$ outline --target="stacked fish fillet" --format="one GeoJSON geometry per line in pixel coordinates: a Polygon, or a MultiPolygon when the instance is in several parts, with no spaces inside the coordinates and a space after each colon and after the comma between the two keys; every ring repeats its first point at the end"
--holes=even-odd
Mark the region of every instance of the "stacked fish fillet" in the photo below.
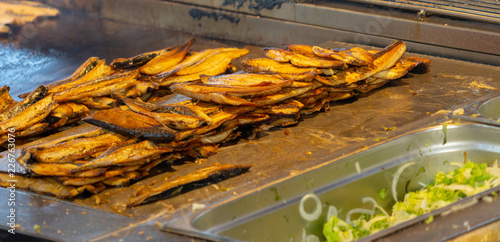
{"type": "MultiPolygon", "coordinates": [[[[398,40],[379,52],[357,48],[339,50],[303,45],[287,45],[286,49],[264,48],[266,58],[241,60],[244,71],[237,72],[230,62],[248,53],[246,49],[228,48],[209,49],[199,52],[188,51],[194,40],[190,39],[180,45],[128,58],[114,60],[108,67],[103,60],[93,57],[88,60],[70,77],[39,88],[29,94],[21,95],[26,98],[17,104],[8,94],[8,86],[0,89],[0,142],[8,148],[10,135],[34,141],[18,146],[16,161],[21,168],[17,173],[18,187],[69,198],[86,191],[98,193],[109,187],[124,186],[147,175],[154,166],[187,157],[204,158],[216,153],[219,145],[239,137],[243,129],[257,131],[295,124],[301,115],[328,109],[330,101],[340,100],[380,87],[389,81],[405,76],[410,70],[426,68],[430,64],[430,60],[414,57],[402,57],[406,49],[403,42],[398,40]]],[[[128,206],[135,206],[194,183],[210,184],[247,171],[249,166],[216,164],[170,181],[155,182],[143,186],[131,195],[128,206]]],[[[0,185],[7,186],[12,178],[6,173],[0,173],[0,185]]],[[[7,150],[0,155],[5,156],[11,151],[7,150]]]]}

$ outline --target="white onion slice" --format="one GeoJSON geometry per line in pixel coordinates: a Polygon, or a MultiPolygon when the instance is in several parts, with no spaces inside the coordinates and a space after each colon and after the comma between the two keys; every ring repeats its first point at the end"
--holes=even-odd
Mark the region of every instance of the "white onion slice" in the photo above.
{"type": "Polygon", "coordinates": [[[371,216],[375,213],[372,210],[360,208],[355,208],[350,210],[349,210],[346,215],[346,221],[348,224],[352,224],[351,222],[351,218],[352,214],[359,213],[367,214],[371,216]]]}
{"type": "Polygon", "coordinates": [[[338,217],[338,211],[336,207],[332,205],[330,205],[328,209],[327,216],[327,222],[329,221],[332,216],[338,217]]]}
{"type": "Polygon", "coordinates": [[[313,221],[319,218],[321,214],[322,210],[321,202],[319,198],[319,197],[313,194],[308,194],[304,196],[303,196],[300,202],[299,209],[300,214],[305,220],[309,221],[313,221]],[[315,202],[315,208],[313,212],[308,214],[305,210],[304,205],[307,199],[313,199],[315,202]]]}
{"type": "Polygon", "coordinates": [[[395,176],[392,181],[392,194],[395,201],[396,202],[398,202],[397,196],[397,192],[396,189],[399,178],[405,169],[410,166],[415,164],[413,161],[402,166],[396,171],[395,176]]]}

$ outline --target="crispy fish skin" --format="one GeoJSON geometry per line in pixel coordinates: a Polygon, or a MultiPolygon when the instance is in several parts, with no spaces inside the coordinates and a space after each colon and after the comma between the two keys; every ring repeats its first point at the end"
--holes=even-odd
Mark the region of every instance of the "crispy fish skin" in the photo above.
{"type": "Polygon", "coordinates": [[[145,102],[133,99],[125,98],[121,100],[132,110],[135,108],[139,107],[148,111],[162,113],[168,113],[175,114],[186,115],[198,118],[205,121],[209,126],[211,122],[211,118],[206,114],[198,107],[193,105],[174,104],[166,105],[159,105],[152,103],[145,102]]]}
{"type": "Polygon", "coordinates": [[[284,79],[277,75],[269,74],[242,73],[244,74],[231,74],[216,76],[209,76],[203,75],[199,77],[204,84],[213,85],[230,86],[253,87],[257,86],[280,85],[283,87],[290,87],[293,81],[284,79]]]}
{"type": "MultiPolygon", "coordinates": [[[[398,61],[394,66],[386,70],[377,73],[372,76],[374,78],[379,78],[388,80],[392,80],[400,78],[404,76],[414,68],[418,66],[419,65],[426,65],[425,63],[426,59],[422,58],[418,59],[407,57],[408,58],[403,58],[398,61]]],[[[369,83],[368,79],[366,83],[369,83]]]]}
{"type": "Polygon", "coordinates": [[[66,163],[86,157],[99,151],[101,151],[127,140],[128,138],[118,134],[111,133],[107,133],[95,137],[81,138],[57,144],[47,148],[42,149],[38,148],[31,149],[29,148],[24,151],[27,152],[31,152],[36,161],[44,163],[66,163]]]}
{"type": "Polygon", "coordinates": [[[70,173],[69,171],[78,167],[78,165],[67,163],[58,164],[44,163],[32,163],[34,164],[25,165],[24,167],[31,172],[36,175],[41,176],[60,176],[83,177],[94,177],[99,176],[105,173],[107,169],[105,168],[99,168],[85,171],[80,173],[74,174],[70,173]]]}
{"type": "Polygon", "coordinates": [[[257,73],[280,74],[302,75],[306,74],[318,74],[317,68],[305,68],[295,67],[294,65],[287,63],[282,63],[266,58],[257,58],[255,59],[246,59],[240,60],[244,71],[251,73],[257,73]]]}
{"type": "Polygon", "coordinates": [[[298,101],[291,99],[287,100],[286,100],[281,103],[267,107],[262,107],[256,110],[255,111],[256,114],[260,114],[279,115],[296,115],[299,113],[300,109],[304,107],[304,106],[305,105],[298,101]]]}
{"type": "Polygon", "coordinates": [[[194,81],[200,79],[200,75],[218,75],[224,73],[227,69],[230,64],[231,60],[232,59],[225,59],[218,62],[216,62],[212,63],[212,67],[197,73],[185,75],[176,75],[164,78],[155,79],[154,77],[153,77],[152,81],[159,84],[161,86],[169,86],[176,83],[182,83],[194,81]]]}
{"type": "Polygon", "coordinates": [[[372,61],[371,54],[366,51],[364,52],[359,52],[364,49],[359,48],[353,51],[354,57],[348,50],[344,51],[339,51],[323,48],[315,45],[312,49],[315,55],[325,58],[328,58],[342,61],[347,64],[356,66],[360,66],[371,65],[372,61]],[[356,58],[360,57],[361,59],[356,58]]]}
{"type": "Polygon", "coordinates": [[[127,207],[133,207],[150,201],[155,199],[155,196],[170,192],[171,193],[175,190],[181,189],[185,186],[192,185],[206,185],[220,181],[245,172],[249,170],[250,166],[236,165],[223,165],[215,164],[215,165],[197,170],[196,172],[168,181],[155,184],[149,184],[146,189],[143,189],[137,193],[127,202],[127,207]]]}
{"type": "Polygon", "coordinates": [[[88,108],[97,109],[109,109],[117,106],[117,102],[115,99],[107,97],[86,97],[75,100],[74,99],[75,103],[82,104],[88,107],[88,108]]]}
{"type": "Polygon", "coordinates": [[[252,98],[251,101],[260,105],[269,105],[277,103],[293,97],[298,96],[307,92],[317,87],[322,84],[317,84],[299,88],[291,88],[283,89],[281,92],[274,94],[266,96],[260,96],[252,98]]]}
{"type": "Polygon", "coordinates": [[[14,105],[14,101],[12,98],[9,93],[10,88],[7,86],[2,86],[4,87],[0,88],[0,113],[4,113],[13,103],[14,105]]]}
{"type": "Polygon", "coordinates": [[[191,134],[184,132],[178,132],[170,128],[162,126],[160,123],[153,118],[130,111],[126,111],[119,108],[113,108],[99,111],[92,114],[81,120],[99,127],[119,133],[126,136],[148,139],[161,142],[167,142],[184,139],[191,134]]]}
{"type": "MultiPolygon", "coordinates": [[[[16,138],[26,137],[29,136],[33,136],[41,133],[45,131],[45,129],[50,125],[47,123],[37,123],[13,134],[16,138]]],[[[0,135],[0,147],[8,142],[9,135],[7,134],[3,134],[5,135],[0,135]]]]}
{"type": "Polygon", "coordinates": [[[307,67],[326,68],[330,68],[343,69],[345,66],[344,62],[338,60],[324,59],[308,57],[304,55],[277,48],[264,48],[264,54],[268,57],[278,62],[289,62],[293,65],[299,67],[307,67]]]}
{"type": "Polygon", "coordinates": [[[137,85],[140,81],[137,81],[138,73],[136,72],[130,72],[126,73],[123,73],[96,79],[81,84],[70,88],[55,94],[55,101],[61,102],[70,101],[86,97],[98,97],[118,93],[130,87],[137,85]]]}
{"type": "Polygon", "coordinates": [[[7,120],[13,117],[22,112],[30,106],[39,101],[43,99],[47,94],[48,90],[45,86],[41,85],[40,85],[33,91],[24,99],[21,102],[17,103],[4,112],[0,114],[0,122],[6,121],[7,120]]]}
{"type": "Polygon", "coordinates": [[[255,96],[268,95],[277,92],[281,90],[284,83],[264,86],[250,86],[252,87],[244,86],[230,86],[214,85],[206,84],[191,83],[187,84],[178,84],[171,88],[172,91],[175,92],[180,89],[184,91],[185,93],[180,93],[183,94],[193,92],[200,93],[198,94],[218,93],[241,97],[250,96],[255,96]]]}
{"type": "Polygon", "coordinates": [[[185,83],[176,84],[171,86],[170,88],[172,92],[181,94],[189,97],[208,102],[214,102],[216,103],[237,106],[243,105],[248,106],[255,106],[256,104],[246,100],[240,97],[230,95],[226,95],[222,93],[216,92],[210,92],[205,90],[208,89],[198,85],[197,86],[184,84],[185,83]]]}
{"type": "Polygon", "coordinates": [[[213,121],[211,125],[199,128],[195,130],[195,134],[200,135],[205,134],[219,127],[226,122],[232,120],[236,118],[240,115],[253,111],[256,107],[248,106],[223,106],[219,111],[215,113],[210,116],[212,120],[213,121]]]}
{"type": "Polygon", "coordinates": [[[171,152],[173,149],[165,147],[163,148],[158,148],[153,142],[146,140],[139,143],[124,146],[119,148],[108,154],[104,155],[104,154],[97,158],[70,171],[71,173],[75,173],[97,168],[101,167],[125,165],[132,162],[136,162],[141,161],[145,163],[149,163],[149,159],[155,155],[159,155],[165,153],[171,152]]]}
{"type": "Polygon", "coordinates": [[[182,69],[193,65],[216,53],[222,49],[223,48],[219,48],[217,49],[207,49],[203,51],[194,53],[185,57],[184,60],[179,63],[178,64],[166,69],[154,76],[152,78],[157,79],[166,78],[176,74],[178,71],[182,69]]]}
{"type": "Polygon", "coordinates": [[[176,74],[179,75],[187,75],[201,72],[210,69],[214,68],[217,64],[221,62],[228,63],[232,60],[243,56],[249,53],[249,50],[245,49],[240,49],[232,48],[230,49],[224,49],[219,51],[213,55],[208,57],[201,61],[197,63],[179,70],[176,74]]]}
{"type": "Polygon", "coordinates": [[[288,50],[297,53],[310,57],[317,57],[313,51],[313,47],[308,45],[296,44],[287,44],[283,46],[288,50]]]}
{"type": "MultiPolygon", "coordinates": [[[[72,75],[64,79],[50,83],[44,86],[49,89],[59,85],[65,84],[69,82],[71,82],[83,76],[89,72],[96,67],[99,62],[99,58],[95,57],[91,57],[85,61],[72,75]]],[[[18,97],[23,98],[27,97],[30,93],[25,93],[18,95],[18,97]]]]}
{"type": "Polygon", "coordinates": [[[0,186],[8,188],[12,184],[11,180],[16,180],[16,188],[27,189],[38,192],[52,194],[57,197],[64,198],[70,198],[74,197],[82,192],[76,188],[71,186],[65,186],[59,183],[51,178],[30,178],[22,176],[16,175],[14,177],[8,176],[11,174],[0,173],[0,186]]]}
{"type": "Polygon", "coordinates": [[[147,116],[153,118],[157,121],[162,124],[178,130],[182,130],[193,129],[205,124],[204,120],[193,116],[174,113],[168,112],[162,113],[149,111],[148,109],[135,104],[129,99],[124,99],[124,103],[133,111],[147,116]]]}
{"type": "Polygon", "coordinates": [[[346,70],[334,75],[329,79],[330,83],[326,82],[322,82],[323,84],[328,85],[338,85],[338,81],[343,81],[348,84],[363,80],[377,73],[385,70],[390,68],[395,65],[398,60],[399,60],[406,50],[405,42],[399,41],[395,41],[388,46],[384,49],[374,54],[374,58],[373,65],[368,66],[352,67],[346,70]]]}
{"type": "Polygon", "coordinates": [[[143,74],[150,75],[154,75],[159,73],[170,67],[174,66],[182,61],[186,55],[190,46],[194,43],[194,39],[192,38],[180,45],[168,51],[157,56],[148,62],[140,68],[139,67],[139,72],[143,74]]]}
{"type": "Polygon", "coordinates": [[[50,95],[28,107],[23,111],[19,113],[15,116],[5,121],[0,123],[0,135],[7,134],[11,128],[17,131],[23,130],[25,128],[35,124],[39,122],[49,115],[51,111],[58,107],[58,103],[54,101],[53,95],[50,95]]]}
{"type": "Polygon", "coordinates": [[[107,76],[112,72],[111,68],[105,64],[105,60],[99,60],[97,66],[83,76],[70,82],[69,82],[55,86],[49,88],[49,93],[58,93],[81,84],[89,81],[107,76]]]}
{"type": "Polygon", "coordinates": [[[49,136],[27,144],[22,147],[17,148],[28,148],[26,147],[35,148],[35,147],[42,148],[49,147],[60,143],[80,138],[85,137],[92,137],[100,135],[107,132],[107,130],[88,124],[84,124],[77,126],[49,136]]]}
{"type": "Polygon", "coordinates": [[[126,69],[138,67],[143,65],[159,55],[168,51],[172,49],[174,47],[168,47],[168,48],[160,50],[144,53],[128,58],[122,58],[114,59],[110,65],[112,68],[117,69],[126,69]]]}

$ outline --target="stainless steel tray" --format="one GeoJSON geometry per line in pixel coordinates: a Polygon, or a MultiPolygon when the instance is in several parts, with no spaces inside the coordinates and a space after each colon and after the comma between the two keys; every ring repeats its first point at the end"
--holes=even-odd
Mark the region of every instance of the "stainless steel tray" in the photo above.
{"type": "MultiPolygon", "coordinates": [[[[340,209],[339,218],[345,218],[345,212],[353,208],[372,208],[372,204],[363,204],[361,197],[373,197],[384,209],[389,209],[394,202],[391,191],[391,183],[394,173],[400,166],[409,162],[415,163],[404,171],[399,179],[397,190],[399,199],[402,199],[405,189],[414,190],[420,188],[419,182],[429,183],[438,171],[448,172],[456,168],[449,163],[454,162],[462,162],[469,160],[476,162],[485,162],[491,165],[495,160],[500,158],[500,128],[475,124],[466,125],[450,125],[445,128],[441,125],[412,133],[341,160],[332,160],[321,165],[310,171],[281,182],[267,186],[258,191],[211,208],[201,213],[186,226],[203,233],[248,241],[301,241],[304,227],[308,234],[321,234],[322,225],[325,221],[326,209],[330,203],[340,209]],[[322,216],[315,222],[308,222],[300,217],[298,204],[301,198],[308,193],[317,194],[322,202],[322,216]],[[386,199],[381,199],[377,192],[384,187],[388,192],[386,199]],[[356,168],[356,163],[360,165],[360,173],[356,168]]],[[[406,227],[422,222],[428,216],[422,216],[371,237],[370,240],[382,238],[406,227]]],[[[440,231],[440,235],[435,240],[452,237],[470,229],[460,225],[459,229],[448,228],[447,231],[440,231]]],[[[435,216],[451,210],[453,205],[432,213],[435,216]]],[[[402,237],[406,240],[420,240],[423,234],[416,237],[402,237]]],[[[451,223],[444,216],[444,220],[435,223],[451,223]]],[[[466,203],[475,198],[469,198],[460,203],[466,203]]],[[[496,219],[500,219],[500,214],[495,213],[496,219]]],[[[477,195],[484,196],[492,191],[477,195]]],[[[474,228],[474,222],[468,224],[474,228]]],[[[426,234],[434,234],[431,230],[426,234]]],[[[476,218],[482,214],[475,214],[476,218]]]]}
{"type": "Polygon", "coordinates": [[[487,124],[491,125],[500,126],[500,97],[496,97],[494,98],[488,99],[475,102],[464,107],[451,112],[448,116],[455,119],[487,124]]]}

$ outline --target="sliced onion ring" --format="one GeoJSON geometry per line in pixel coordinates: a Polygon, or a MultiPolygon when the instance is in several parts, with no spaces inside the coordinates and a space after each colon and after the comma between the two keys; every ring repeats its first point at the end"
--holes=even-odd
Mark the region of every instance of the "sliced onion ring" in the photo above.
{"type": "Polygon", "coordinates": [[[305,220],[309,221],[313,221],[319,218],[321,214],[322,210],[321,202],[318,196],[317,196],[313,194],[308,194],[304,196],[303,196],[300,202],[299,209],[300,214],[305,220]],[[314,211],[311,213],[307,213],[305,210],[304,205],[307,199],[312,199],[315,201],[316,205],[314,211]]]}

